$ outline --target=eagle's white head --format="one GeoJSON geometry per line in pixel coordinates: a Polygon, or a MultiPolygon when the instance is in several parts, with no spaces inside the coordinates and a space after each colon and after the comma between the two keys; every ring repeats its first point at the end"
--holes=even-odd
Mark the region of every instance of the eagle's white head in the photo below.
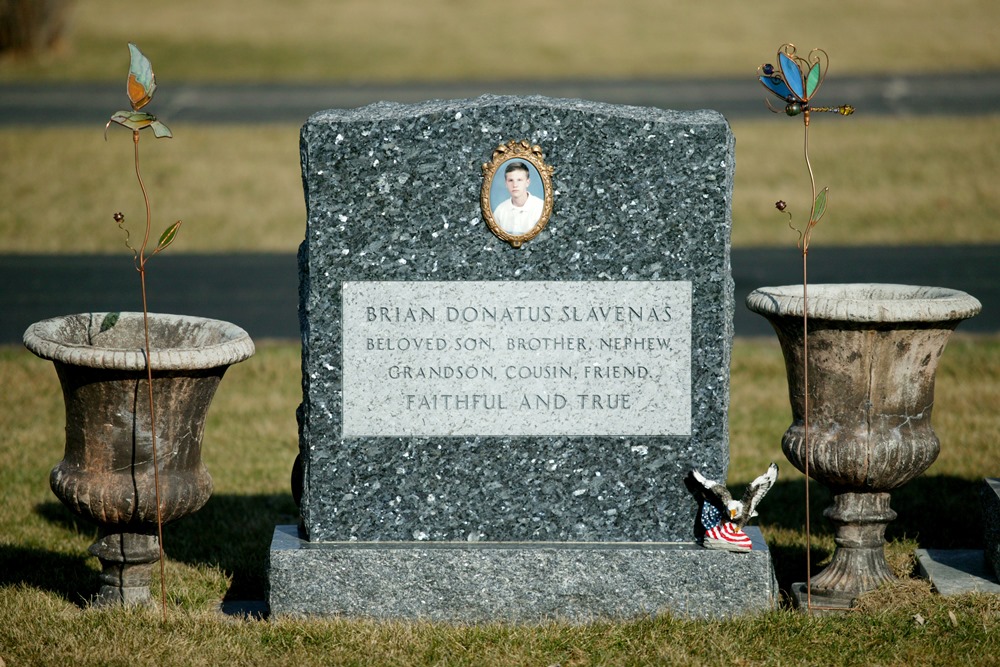
{"type": "Polygon", "coordinates": [[[727,508],[730,514],[730,519],[734,520],[743,514],[744,508],[742,501],[734,500],[730,500],[727,504],[727,508]]]}

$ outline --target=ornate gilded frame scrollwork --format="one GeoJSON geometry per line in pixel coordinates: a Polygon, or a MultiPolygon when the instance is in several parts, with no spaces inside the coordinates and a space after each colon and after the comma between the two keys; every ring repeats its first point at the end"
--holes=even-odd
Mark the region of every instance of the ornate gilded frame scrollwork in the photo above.
{"type": "Polygon", "coordinates": [[[490,161],[482,165],[484,179],[481,191],[481,204],[482,214],[489,228],[498,238],[509,243],[512,247],[517,248],[538,235],[546,225],[552,212],[554,192],[552,182],[553,167],[545,163],[541,147],[524,140],[512,140],[494,150],[490,161]],[[498,175],[505,179],[504,170],[500,167],[514,160],[530,163],[538,173],[543,187],[543,205],[541,215],[533,227],[523,234],[513,234],[505,231],[495,219],[491,201],[493,180],[498,175]]]}

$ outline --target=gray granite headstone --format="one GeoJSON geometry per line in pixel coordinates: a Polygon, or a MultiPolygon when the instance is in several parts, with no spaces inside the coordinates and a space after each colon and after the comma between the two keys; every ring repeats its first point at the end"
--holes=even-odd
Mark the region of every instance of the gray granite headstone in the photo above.
{"type": "Polygon", "coordinates": [[[702,616],[771,606],[775,593],[769,555],[762,539],[751,554],[714,553],[693,546],[695,506],[682,481],[690,468],[723,480],[728,466],[729,369],[733,310],[730,245],[733,137],[724,118],[714,111],[679,112],[566,100],[485,96],[478,99],[325,111],[310,117],[300,136],[308,221],[300,252],[303,388],[296,486],[300,486],[301,525],[296,532],[280,526],[272,545],[269,600],[273,614],[329,613],[470,620],[561,616],[580,619],[672,610],[702,616]],[[483,167],[497,147],[513,140],[539,146],[552,173],[552,216],[540,234],[516,249],[490,232],[480,207],[483,167]]]}

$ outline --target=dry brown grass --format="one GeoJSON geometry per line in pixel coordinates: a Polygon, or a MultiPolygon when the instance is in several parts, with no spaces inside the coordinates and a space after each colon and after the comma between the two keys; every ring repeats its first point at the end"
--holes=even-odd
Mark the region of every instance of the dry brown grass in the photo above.
{"type": "MultiPolygon", "coordinates": [[[[961,243],[994,242],[1000,239],[1000,190],[993,185],[1000,160],[1000,117],[918,119],[866,118],[860,113],[850,118],[820,116],[810,124],[810,153],[818,187],[830,186],[828,213],[812,235],[815,244],[833,245],[961,243]]],[[[735,245],[773,245],[786,242],[794,245],[797,236],[786,227],[788,219],[773,208],[778,199],[785,200],[799,225],[808,217],[810,187],[802,153],[802,124],[782,116],[767,120],[733,123],[737,152],[733,240],[735,245]]]]}
{"type": "Polygon", "coordinates": [[[942,357],[936,385],[934,416],[935,430],[942,443],[941,453],[931,470],[941,474],[966,475],[973,471],[992,476],[1000,474],[1000,421],[997,414],[1000,403],[1000,364],[993,355],[998,349],[992,339],[969,336],[956,336],[949,344],[942,357]]]}
{"type": "MultiPolygon", "coordinates": [[[[298,128],[294,126],[239,127],[171,125],[176,138],[157,140],[147,134],[140,140],[140,165],[149,192],[156,235],[176,219],[184,221],[172,252],[245,251],[294,251],[304,234],[305,214],[298,160],[298,128]]],[[[0,202],[0,252],[29,252],[118,253],[124,251],[124,238],[111,218],[114,211],[124,212],[133,232],[144,222],[144,206],[132,167],[132,142],[129,132],[113,127],[105,143],[101,126],[92,128],[0,129],[0,202]]]]}
{"type": "Polygon", "coordinates": [[[933,587],[929,581],[921,579],[908,578],[884,585],[874,591],[863,595],[859,598],[856,610],[859,613],[883,613],[889,610],[909,609],[927,602],[934,594],[933,587]]]}
{"type": "Polygon", "coordinates": [[[822,46],[833,55],[837,73],[998,68],[1000,60],[990,29],[1000,22],[1000,5],[990,0],[955,0],[945,9],[930,0],[877,2],[850,0],[824,6],[792,0],[775,0],[764,5],[744,2],[700,3],[654,0],[553,0],[523,4],[453,0],[362,0],[274,2],[270,0],[173,0],[145,13],[120,0],[91,0],[76,3],[69,49],[36,65],[0,66],[1,78],[114,79],[127,40],[136,41],[154,57],[164,79],[397,81],[544,78],[748,75],[783,42],[794,41],[804,48],[822,46]]]}
{"type": "MultiPolygon", "coordinates": [[[[858,244],[1000,243],[1000,188],[993,187],[1000,158],[1000,116],[996,117],[955,119],[821,118],[813,122],[811,151],[818,182],[831,188],[829,212],[813,235],[816,246],[858,244]]],[[[140,145],[143,174],[151,193],[155,232],[177,219],[185,221],[172,252],[245,251],[293,252],[303,238],[305,216],[298,155],[298,128],[290,125],[246,126],[173,126],[175,139],[158,141],[147,135],[140,145]]],[[[127,132],[113,129],[106,144],[100,127],[88,128],[0,128],[0,222],[0,252],[122,252],[122,239],[110,217],[114,211],[124,211],[133,224],[141,222],[144,210],[131,167],[131,144],[127,132]]],[[[796,238],[772,204],[779,198],[788,201],[799,222],[807,209],[809,186],[801,155],[801,123],[783,116],[774,119],[762,108],[762,120],[733,123],[738,155],[733,206],[733,243],[737,246],[786,244],[793,248],[796,238]]]]}

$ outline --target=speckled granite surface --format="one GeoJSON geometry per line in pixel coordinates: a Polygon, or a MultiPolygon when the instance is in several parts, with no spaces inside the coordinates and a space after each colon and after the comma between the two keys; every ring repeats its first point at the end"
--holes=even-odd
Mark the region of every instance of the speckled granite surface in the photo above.
{"type": "Polygon", "coordinates": [[[589,543],[545,542],[521,543],[311,543],[298,537],[296,526],[277,526],[272,540],[269,602],[271,617],[329,615],[383,619],[416,619],[456,622],[537,622],[549,619],[577,622],[670,614],[686,617],[726,617],[774,609],[778,595],[770,554],[758,528],[747,527],[754,549],[746,554],[707,550],[690,543],[589,543]]]}
{"type": "Polygon", "coordinates": [[[714,111],[676,112],[566,100],[485,96],[474,100],[431,102],[413,105],[383,103],[356,110],[330,110],[313,115],[302,129],[301,146],[308,219],[306,237],[300,251],[304,394],[300,442],[304,466],[302,516],[311,540],[493,540],[673,541],[691,539],[694,507],[680,480],[691,466],[723,478],[728,464],[728,381],[733,305],[729,252],[733,138],[725,119],[714,111]],[[341,283],[346,280],[417,281],[667,280],[692,282],[691,436],[678,437],[341,437],[341,283]],[[491,235],[479,211],[482,167],[498,144],[521,138],[540,145],[553,168],[554,212],[542,235],[516,250],[491,235]]]}
{"type": "Polygon", "coordinates": [[[413,105],[382,103],[355,110],[330,110],[313,115],[302,129],[301,148],[308,221],[300,256],[300,317],[303,341],[303,403],[300,409],[301,526],[308,538],[291,549],[278,532],[271,551],[270,600],[274,613],[336,613],[461,618],[620,615],[669,609],[707,614],[712,599],[724,613],[771,606],[775,594],[769,551],[738,555],[703,550],[692,545],[695,506],[682,481],[689,468],[698,468],[711,477],[725,479],[729,452],[727,416],[733,308],[730,244],[734,141],[726,120],[715,111],[677,112],[567,100],[486,96],[473,100],[435,101],[413,105]],[[415,281],[554,281],[577,282],[670,281],[690,289],[690,392],[681,395],[691,420],[668,435],[571,435],[495,435],[464,435],[344,436],[344,391],[361,385],[344,374],[344,338],[358,334],[345,327],[344,282],[395,281],[415,281]],[[490,233],[479,208],[483,165],[500,144],[522,139],[540,146],[553,170],[553,215],[541,234],[517,250],[490,233]],[[426,607],[400,593],[415,582],[450,578],[456,583],[426,607]],[[504,591],[497,608],[467,604],[472,591],[504,591]],[[573,589],[590,601],[575,607],[573,589]]]}

